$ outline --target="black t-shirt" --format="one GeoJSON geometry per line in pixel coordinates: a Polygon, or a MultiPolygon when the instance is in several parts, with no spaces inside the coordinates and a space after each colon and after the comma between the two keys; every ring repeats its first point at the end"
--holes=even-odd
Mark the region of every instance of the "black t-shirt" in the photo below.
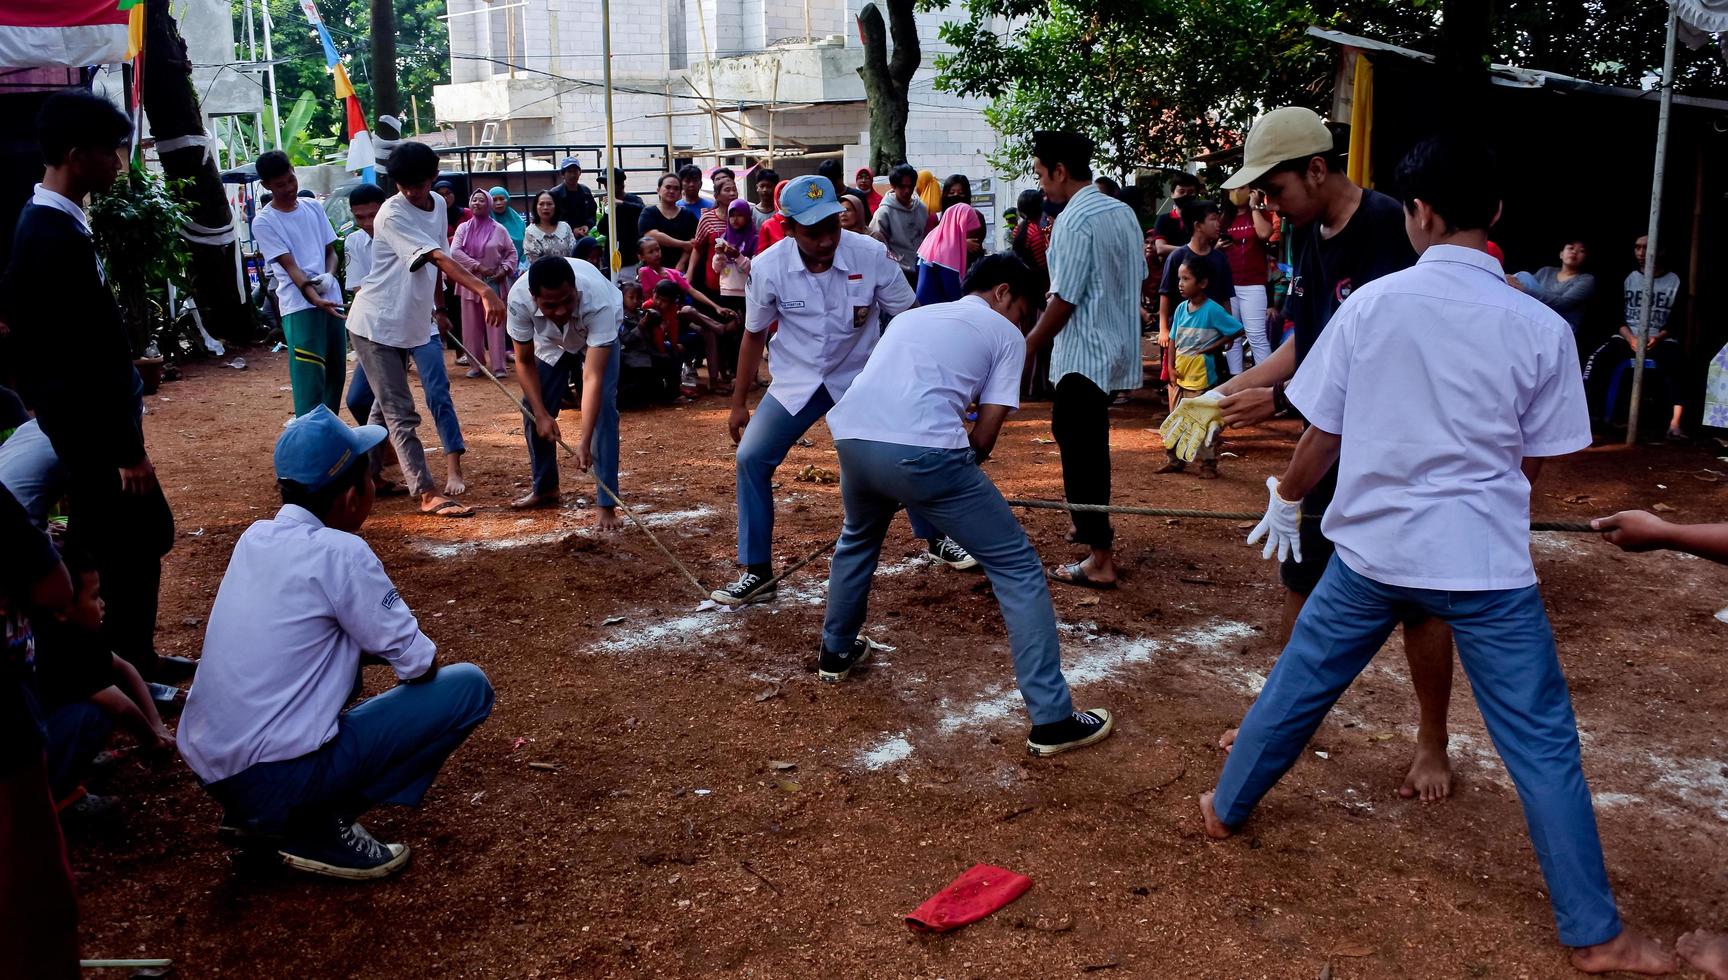
{"type": "Polygon", "coordinates": [[[1153,228],[1154,235],[1169,244],[1186,243],[1192,238],[1192,229],[1182,220],[1178,206],[1173,206],[1172,210],[1160,214],[1156,217],[1153,228]]]}
{"type": "Polygon", "coordinates": [[[99,634],[93,634],[46,617],[40,617],[35,625],[37,654],[36,665],[37,690],[45,710],[51,712],[62,706],[86,700],[98,692],[116,683],[112,657],[99,634]]]}
{"type": "MultiPolygon", "coordinates": [[[[619,242],[615,242],[623,265],[635,265],[638,260],[638,242],[643,232],[639,229],[643,208],[639,201],[629,199],[635,196],[630,194],[624,201],[613,200],[612,205],[616,210],[619,242]]],[[[608,230],[604,220],[600,220],[600,224],[590,233],[605,234],[608,230]]]]}
{"type": "Polygon", "coordinates": [[[1234,297],[1232,274],[1227,257],[1216,246],[1204,256],[1197,256],[1188,245],[1183,245],[1166,257],[1159,289],[1159,294],[1179,299],[1178,281],[1179,269],[1184,261],[1193,256],[1210,267],[1206,290],[1207,296],[1228,312],[1234,297]]]}
{"type": "Polygon", "coordinates": [[[1398,200],[1366,188],[1356,211],[1336,235],[1322,240],[1318,221],[1296,229],[1292,235],[1293,271],[1284,315],[1294,324],[1297,364],[1304,359],[1339,306],[1357,288],[1383,276],[1412,266],[1417,261],[1405,230],[1403,209],[1398,200]]]}
{"type": "MultiPolygon", "coordinates": [[[[643,209],[638,222],[638,237],[646,236],[650,231],[659,231],[679,240],[688,241],[695,239],[699,220],[695,214],[680,207],[675,217],[666,219],[657,205],[643,209]]],[[[684,249],[667,248],[663,246],[663,266],[676,267],[683,255],[684,249]]]]}
{"type": "Polygon", "coordinates": [[[549,190],[557,204],[557,219],[568,223],[573,230],[577,228],[590,228],[594,225],[597,209],[595,198],[592,193],[586,186],[579,183],[574,191],[569,190],[562,182],[549,190]]]}

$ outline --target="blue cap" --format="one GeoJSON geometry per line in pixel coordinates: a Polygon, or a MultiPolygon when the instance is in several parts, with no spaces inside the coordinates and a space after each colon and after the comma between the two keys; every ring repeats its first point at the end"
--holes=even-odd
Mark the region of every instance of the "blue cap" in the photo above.
{"type": "Polygon", "coordinates": [[[308,413],[290,421],[278,439],[274,451],[274,467],[278,479],[290,480],[312,491],[320,490],[341,474],[357,459],[379,444],[388,435],[384,427],[373,425],[350,428],[325,406],[320,404],[308,413]]]}
{"type": "Polygon", "coordinates": [[[843,209],[833,185],[828,178],[816,175],[807,175],[792,179],[779,196],[780,209],[786,218],[800,225],[808,226],[840,213],[843,209]]]}
{"type": "Polygon", "coordinates": [[[572,157],[566,158],[559,164],[559,171],[561,172],[575,166],[578,170],[582,169],[582,163],[577,159],[572,157]]]}

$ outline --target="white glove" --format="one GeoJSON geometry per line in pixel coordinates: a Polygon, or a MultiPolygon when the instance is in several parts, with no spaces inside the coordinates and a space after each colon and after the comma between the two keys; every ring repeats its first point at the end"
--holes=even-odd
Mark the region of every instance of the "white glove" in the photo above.
{"type": "Polygon", "coordinates": [[[320,295],[327,295],[337,288],[337,282],[333,274],[326,272],[312,278],[308,281],[320,295]]]}
{"type": "Polygon", "coordinates": [[[1247,544],[1252,545],[1264,538],[1266,542],[1262,554],[1263,559],[1270,559],[1276,553],[1279,562],[1291,557],[1298,563],[1302,562],[1300,539],[1301,501],[1288,501],[1279,494],[1279,480],[1275,477],[1268,477],[1269,503],[1265,515],[1247,538],[1247,544]]]}

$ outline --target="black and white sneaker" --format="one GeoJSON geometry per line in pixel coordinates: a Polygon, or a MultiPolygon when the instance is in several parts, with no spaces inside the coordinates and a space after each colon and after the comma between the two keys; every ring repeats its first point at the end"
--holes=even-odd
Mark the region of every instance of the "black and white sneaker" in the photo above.
{"type": "Polygon", "coordinates": [[[348,880],[373,880],[393,875],[408,862],[410,851],[407,845],[382,843],[373,838],[359,823],[331,814],[314,830],[283,845],[279,852],[286,866],[314,874],[348,880]]]}
{"type": "Polygon", "coordinates": [[[765,588],[759,588],[768,577],[746,570],[732,583],[711,593],[710,598],[719,603],[732,606],[769,602],[777,599],[777,587],[771,584],[765,588]]]}
{"type": "Polygon", "coordinates": [[[1026,743],[1029,754],[1035,757],[1048,757],[1070,750],[1089,746],[1106,738],[1113,729],[1113,718],[1110,712],[1102,708],[1073,712],[1069,718],[1056,722],[1033,726],[1026,743]]]}
{"type": "Polygon", "coordinates": [[[978,567],[978,561],[967,551],[950,538],[945,536],[927,547],[926,554],[956,570],[970,570],[978,567]]]}
{"type": "Polygon", "coordinates": [[[845,652],[831,652],[824,645],[820,657],[818,673],[820,681],[831,683],[839,682],[854,670],[861,669],[871,658],[871,648],[863,638],[855,638],[845,652]]]}

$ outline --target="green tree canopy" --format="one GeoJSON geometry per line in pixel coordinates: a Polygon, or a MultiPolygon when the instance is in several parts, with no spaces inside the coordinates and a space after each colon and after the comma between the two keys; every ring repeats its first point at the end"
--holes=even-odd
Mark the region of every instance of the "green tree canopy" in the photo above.
{"type": "MultiPolygon", "coordinates": [[[[1176,165],[1198,153],[1230,143],[1266,108],[1296,104],[1323,109],[1328,101],[1335,48],[1304,35],[1308,25],[1318,25],[1424,50],[1433,50],[1441,11],[1438,0],[1207,0],[957,0],[962,17],[943,26],[940,38],[957,50],[937,58],[939,89],[993,100],[985,115],[1004,138],[997,163],[1005,168],[1024,164],[1031,131],[1059,126],[1087,131],[1099,145],[1098,164],[1105,172],[1128,173],[1143,166],[1176,165]]],[[[1633,87],[1662,64],[1665,4],[1640,0],[1502,0],[1491,40],[1490,60],[1633,87]]],[[[1719,53],[1683,51],[1676,74],[1682,91],[1717,92],[1728,86],[1719,53]]],[[[927,7],[943,7],[946,0],[925,0],[927,7]]]]}

